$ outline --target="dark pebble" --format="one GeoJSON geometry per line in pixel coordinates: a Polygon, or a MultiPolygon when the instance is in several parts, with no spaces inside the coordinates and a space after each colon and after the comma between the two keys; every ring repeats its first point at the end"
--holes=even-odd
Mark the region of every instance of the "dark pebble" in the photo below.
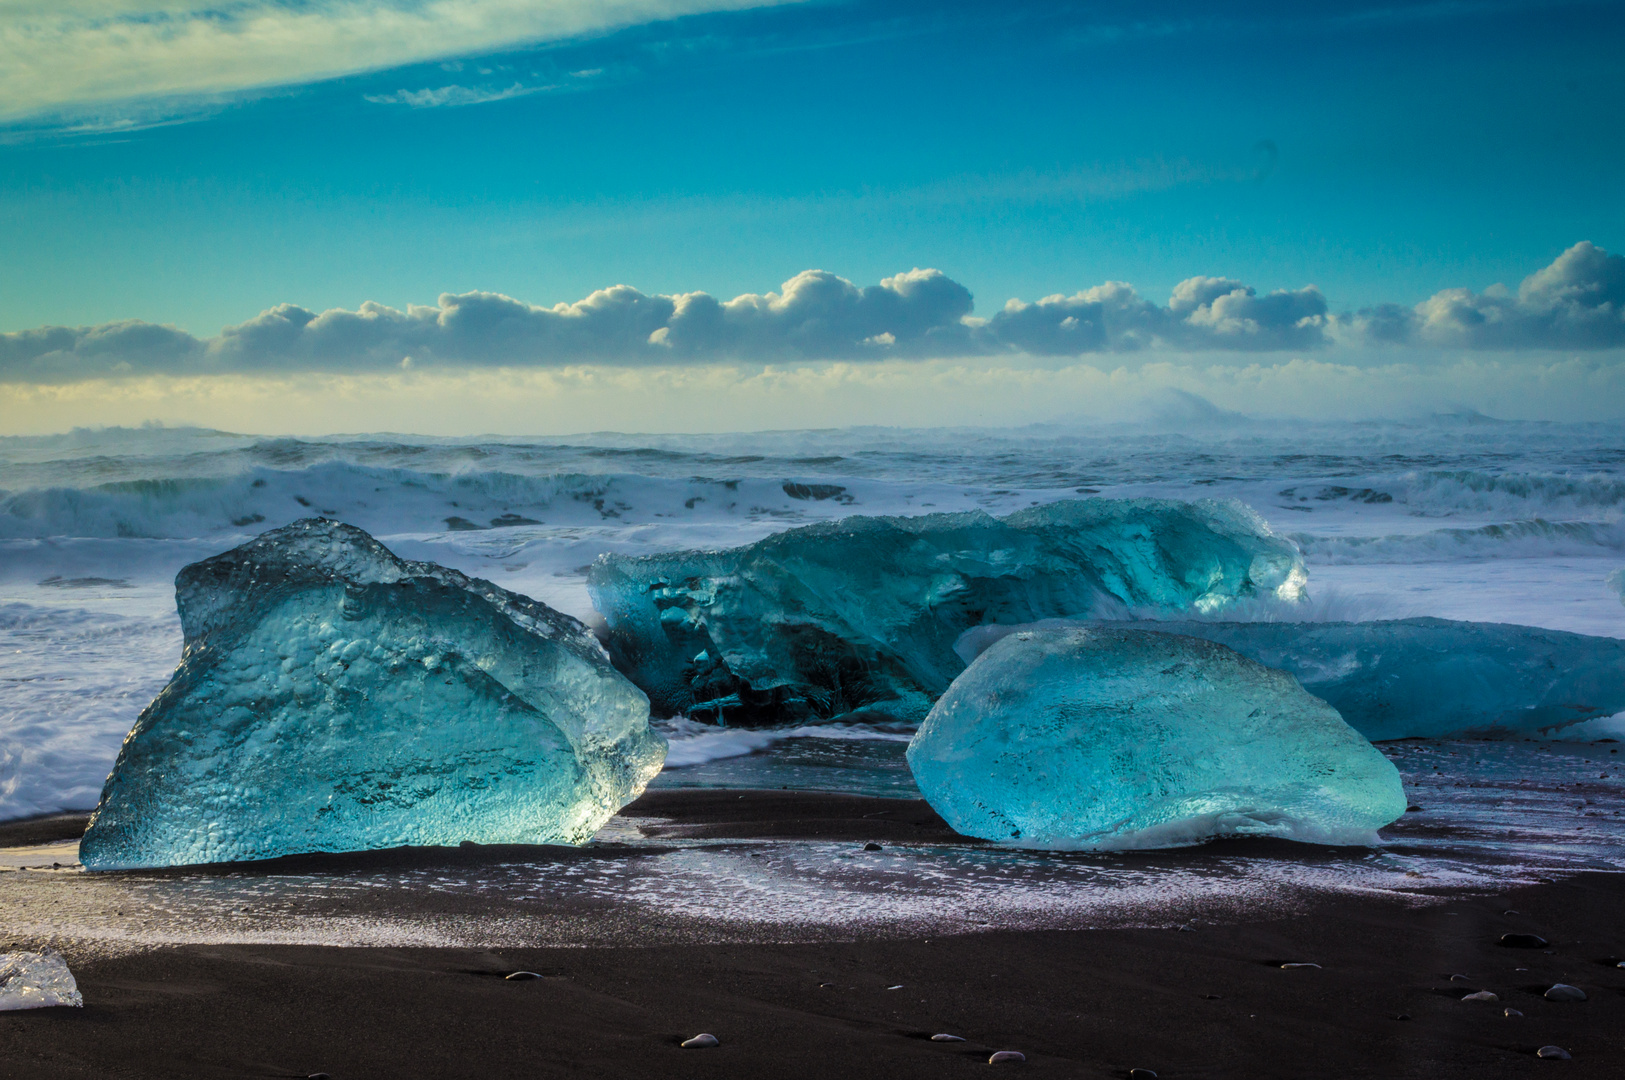
{"type": "Polygon", "coordinates": [[[1547,940],[1535,934],[1523,933],[1506,933],[1501,936],[1499,943],[1502,947],[1517,948],[1545,948],[1550,944],[1547,940]]]}
{"type": "Polygon", "coordinates": [[[1580,989],[1571,985],[1558,983],[1546,990],[1543,996],[1548,1000],[1556,1002],[1582,1002],[1587,1000],[1587,995],[1580,989]]]}
{"type": "Polygon", "coordinates": [[[1424,808],[1419,805],[1408,805],[1406,812],[1422,812],[1424,808]]]}
{"type": "Polygon", "coordinates": [[[1313,969],[1319,969],[1322,967],[1318,963],[1304,962],[1281,963],[1280,968],[1284,970],[1313,969]]]}
{"type": "Polygon", "coordinates": [[[932,1041],[945,1042],[958,1042],[965,1041],[963,1038],[949,1034],[944,1033],[941,1033],[930,1036],[932,1041]]]}
{"type": "Polygon", "coordinates": [[[719,1040],[713,1035],[709,1033],[701,1033],[680,1043],[682,1048],[710,1048],[720,1046],[719,1040]]]}
{"type": "Polygon", "coordinates": [[[1395,1015],[1395,1020],[1400,1021],[1409,1021],[1413,1018],[1408,1014],[1402,1014],[1395,1015]]]}
{"type": "Polygon", "coordinates": [[[1024,1063],[1026,1059],[1023,1053],[1016,1051],[998,1051],[991,1055],[989,1059],[989,1064],[1010,1063],[1024,1063]]]}
{"type": "Polygon", "coordinates": [[[305,1080],[331,1080],[330,1075],[324,1072],[318,1072],[316,1073],[308,1074],[305,1080]]]}
{"type": "Polygon", "coordinates": [[[505,976],[505,981],[520,981],[538,979],[542,977],[539,973],[528,971],[515,971],[505,976]]]}
{"type": "Polygon", "coordinates": [[[1128,1072],[1129,1080],[1157,1080],[1158,1074],[1154,1071],[1148,1069],[1138,1068],[1134,1068],[1128,1072]]]}
{"type": "Polygon", "coordinates": [[[864,845],[863,850],[867,852],[875,852],[883,850],[881,844],[870,842],[864,845]]]}
{"type": "Polygon", "coordinates": [[[1540,1058],[1562,1060],[1571,1060],[1571,1054],[1563,1048],[1553,1045],[1542,1046],[1536,1053],[1536,1056],[1540,1058]]]}

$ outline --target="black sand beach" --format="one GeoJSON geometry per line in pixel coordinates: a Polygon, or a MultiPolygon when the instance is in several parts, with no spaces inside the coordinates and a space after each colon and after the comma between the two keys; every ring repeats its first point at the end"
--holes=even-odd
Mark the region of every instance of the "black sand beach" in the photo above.
{"type": "MultiPolygon", "coordinates": [[[[1381,895],[1328,897],[1286,917],[1197,922],[1193,929],[1073,929],[786,943],[760,942],[569,948],[355,948],[297,945],[184,945],[72,960],[86,1007],[0,1014],[0,1076],[26,1078],[330,1076],[335,1080],[384,1077],[937,1077],[978,1073],[995,1050],[1019,1050],[1026,1064],[996,1066],[1058,1076],[1123,1077],[1138,1067],[1165,1077],[1510,1077],[1557,1072],[1576,1077],[1625,1076],[1624,876],[1596,873],[1418,907],[1381,895]],[[1540,996],[1555,981],[1581,986],[1589,1000],[1558,1004],[1540,996]],[[1511,949],[1497,943],[1506,932],[1539,933],[1550,948],[1511,949]],[[681,1049],[679,1042],[703,1030],[719,1037],[715,1049],[681,1049]],[[1545,1044],[1566,1048],[1569,1062],[1536,1058],[1545,1044]],[[1499,995],[1494,1004],[1459,1000],[1478,989],[1499,995]],[[965,1042],[932,1042],[936,1033],[958,1034],[965,1042]],[[513,971],[536,972],[538,979],[504,980],[513,971]]],[[[767,792],[666,792],[627,809],[659,819],[667,835],[842,839],[858,843],[951,838],[923,803],[767,792]]],[[[463,866],[497,854],[487,849],[421,850],[309,859],[337,872],[346,858],[463,866]]],[[[479,919],[479,898],[424,894],[423,910],[479,919]]]]}

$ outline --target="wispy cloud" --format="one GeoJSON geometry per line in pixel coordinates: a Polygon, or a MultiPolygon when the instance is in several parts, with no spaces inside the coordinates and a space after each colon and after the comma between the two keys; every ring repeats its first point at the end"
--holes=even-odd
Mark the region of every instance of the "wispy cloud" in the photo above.
{"type": "Polygon", "coordinates": [[[11,0],[0,6],[0,121],[16,121],[144,100],[215,96],[259,88],[290,85],[360,72],[581,36],[696,13],[768,6],[792,0],[11,0]]]}
{"type": "Polygon", "coordinates": [[[365,95],[365,100],[378,104],[398,104],[416,108],[459,107],[505,100],[554,89],[555,85],[525,86],[517,82],[506,88],[496,89],[451,85],[433,89],[401,90],[388,94],[365,95]]]}

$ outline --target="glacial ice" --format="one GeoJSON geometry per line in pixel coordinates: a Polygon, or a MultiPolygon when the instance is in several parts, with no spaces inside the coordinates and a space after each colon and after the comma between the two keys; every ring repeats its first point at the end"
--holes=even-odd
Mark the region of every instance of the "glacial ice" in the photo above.
{"type": "Polygon", "coordinates": [[[84,866],[94,870],[269,858],[292,853],[460,843],[582,843],[641,790],[661,768],[666,744],[649,726],[647,698],[611,667],[607,654],[579,622],[544,605],[431,563],[403,561],[359,528],[308,518],[181,570],[175,583],[185,644],[180,667],[127,736],[79,851],[84,866]]]}
{"type": "Polygon", "coordinates": [[[1172,847],[1222,835],[1264,835],[1318,843],[1372,844],[1377,830],[1405,813],[1406,801],[1397,769],[1328,705],[1304,691],[1291,675],[1262,666],[1220,645],[1190,637],[1111,627],[1071,628],[1014,632],[986,649],[948,688],[915,735],[906,753],[916,781],[929,803],[960,833],[1023,845],[1092,848],[1172,847]]]}
{"type": "MultiPolygon", "coordinates": [[[[1528,735],[1625,711],[1625,640],[1508,624],[1414,618],[1360,622],[1267,622],[1145,621],[1128,624],[1138,629],[1197,637],[1217,642],[1267,666],[1291,672],[1308,691],[1330,703],[1352,727],[1371,740],[1528,735]]],[[[961,655],[971,655],[1013,628],[979,627],[961,638],[961,655]]]]}
{"type": "Polygon", "coordinates": [[[1306,581],[1302,561],[1292,543],[1273,535],[1257,514],[1235,500],[1090,499],[1055,502],[996,518],[980,511],[912,517],[854,517],[790,530],[737,549],[638,556],[603,555],[590,567],[588,590],[608,623],[610,649],[618,667],[649,695],[657,715],[690,715],[737,725],[798,722],[866,711],[917,721],[964,666],[952,647],[960,632],[984,622],[1016,622],[1134,607],[1214,612],[1238,597],[1260,595],[1297,600],[1306,581]]]}
{"type": "Polygon", "coordinates": [[[72,974],[63,958],[54,951],[42,952],[13,952],[0,954],[0,1012],[60,1006],[83,1007],[83,999],[72,974]]]}

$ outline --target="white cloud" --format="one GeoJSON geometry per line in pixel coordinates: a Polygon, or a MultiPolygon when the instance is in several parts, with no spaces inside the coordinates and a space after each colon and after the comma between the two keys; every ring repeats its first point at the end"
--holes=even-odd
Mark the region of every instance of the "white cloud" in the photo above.
{"type": "Polygon", "coordinates": [[[701,12],[766,6],[790,0],[302,0],[9,0],[0,6],[0,120],[13,120],[144,99],[220,95],[584,35],[701,12]]]}
{"type": "Polygon", "coordinates": [[[1386,344],[1422,344],[1479,349],[1560,348],[1595,349],[1625,346],[1625,256],[1609,253],[1589,242],[1581,242],[1564,251],[1550,265],[1525,278],[1515,294],[1501,285],[1492,286],[1479,293],[1463,288],[1444,290],[1410,309],[1385,304],[1340,320],[1333,335],[1352,342],[1386,344]]]}
{"type": "Polygon", "coordinates": [[[1109,354],[1172,355],[1302,352],[1344,345],[1343,358],[1381,354],[1381,346],[1406,346],[1418,355],[1449,350],[1605,349],[1625,346],[1625,259],[1581,243],[1524,282],[1519,292],[1447,290],[1411,308],[1391,304],[1349,316],[1329,315],[1325,298],[1314,286],[1262,293],[1234,279],[1198,275],[1177,284],[1167,304],[1156,304],[1122,281],[1030,302],[1011,300],[989,318],[974,317],[971,291],[936,269],[916,269],[862,287],[825,270],[805,270],[774,291],[720,300],[705,293],[647,294],[625,284],[601,289],[578,301],[542,307],[494,292],[444,293],[434,305],[410,305],[402,310],[375,303],[320,313],[286,303],[204,340],[173,327],[131,321],[81,328],[49,327],[0,335],[0,380],[57,382],[134,372],[197,373],[319,371],[346,373],[455,366],[553,368],[585,363],[631,365],[792,362],[1109,354]]]}

